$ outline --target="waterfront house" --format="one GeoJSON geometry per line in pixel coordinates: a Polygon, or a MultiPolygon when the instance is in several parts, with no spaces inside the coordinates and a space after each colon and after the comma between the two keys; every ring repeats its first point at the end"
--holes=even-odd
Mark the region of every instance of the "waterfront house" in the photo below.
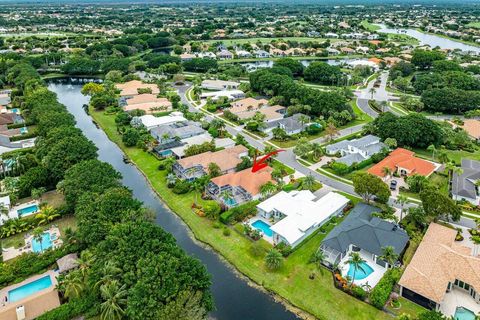
{"type": "Polygon", "coordinates": [[[144,127],[149,131],[154,128],[159,126],[166,125],[178,122],[182,122],[186,121],[181,112],[173,112],[168,115],[159,117],[152,115],[145,115],[137,117],[133,117],[130,124],[134,127],[144,127]]]}
{"type": "Polygon", "coordinates": [[[120,105],[124,111],[129,112],[135,110],[139,110],[143,111],[147,114],[150,114],[154,112],[163,112],[172,110],[172,103],[166,98],[159,98],[155,95],[146,93],[147,94],[140,94],[132,97],[128,99],[123,98],[125,97],[120,98],[120,105]]]}
{"type": "Polygon", "coordinates": [[[161,143],[167,143],[171,142],[175,140],[179,140],[203,134],[205,133],[205,130],[201,128],[201,126],[199,123],[191,121],[183,121],[179,122],[171,123],[154,127],[150,131],[151,135],[158,141],[161,143]]]}
{"type": "Polygon", "coordinates": [[[240,99],[245,97],[245,93],[243,91],[239,90],[223,90],[219,91],[213,91],[202,92],[200,96],[202,100],[203,99],[208,99],[209,97],[212,101],[216,101],[222,98],[226,98],[229,101],[240,99]]]}
{"type": "Polygon", "coordinates": [[[258,216],[274,223],[269,227],[272,231],[272,239],[274,244],[278,244],[282,242],[294,248],[325,223],[330,217],[340,215],[349,202],[347,198],[335,192],[329,192],[324,197],[319,198],[311,192],[307,190],[287,192],[282,191],[257,205],[258,216]]]}
{"type": "Polygon", "coordinates": [[[173,167],[173,171],[180,179],[193,180],[208,174],[208,167],[210,163],[214,163],[219,166],[221,174],[226,174],[234,171],[237,165],[242,161],[242,157],[248,156],[248,149],[242,145],[237,145],[237,146],[214,152],[208,152],[184,158],[176,162],[173,167]]]}
{"type": "Polygon", "coordinates": [[[457,230],[434,223],[431,223],[415,253],[410,263],[405,270],[399,282],[400,295],[426,308],[440,311],[448,317],[454,316],[459,308],[464,308],[470,311],[472,320],[480,311],[480,258],[478,254],[478,246],[470,243],[456,242],[457,230]]]}
{"type": "Polygon", "coordinates": [[[232,207],[248,201],[259,199],[261,195],[260,191],[260,187],[266,183],[269,182],[275,183],[271,176],[273,169],[268,166],[253,173],[251,167],[241,171],[229,173],[212,179],[206,187],[206,193],[214,199],[228,207],[232,207]]]}
{"type": "Polygon", "coordinates": [[[120,96],[123,97],[132,97],[139,94],[139,90],[143,90],[147,91],[152,94],[157,95],[159,94],[159,90],[157,85],[156,84],[152,84],[144,83],[141,81],[137,80],[134,80],[123,83],[119,83],[114,86],[119,90],[120,90],[120,96]]]}

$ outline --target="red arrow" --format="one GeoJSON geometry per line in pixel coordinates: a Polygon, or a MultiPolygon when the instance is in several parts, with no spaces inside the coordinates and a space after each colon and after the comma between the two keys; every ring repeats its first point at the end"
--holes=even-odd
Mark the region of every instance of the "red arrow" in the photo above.
{"type": "Polygon", "coordinates": [[[271,152],[266,155],[259,160],[257,161],[256,155],[255,154],[254,161],[252,168],[252,173],[256,172],[268,166],[268,165],[269,164],[265,163],[267,159],[276,154],[285,150],[280,149],[271,152]]]}

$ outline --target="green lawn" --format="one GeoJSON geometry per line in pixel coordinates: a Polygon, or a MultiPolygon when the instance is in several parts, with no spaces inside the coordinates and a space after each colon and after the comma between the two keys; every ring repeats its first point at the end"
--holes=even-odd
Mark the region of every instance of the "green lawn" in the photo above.
{"type": "MultiPolygon", "coordinates": [[[[450,160],[454,162],[457,166],[461,164],[461,159],[465,158],[480,161],[480,151],[474,152],[473,153],[461,150],[446,150],[447,153],[450,160]]],[[[433,160],[432,156],[432,152],[428,151],[424,149],[413,149],[413,150],[419,157],[424,158],[428,160],[433,160]]],[[[434,160],[438,162],[437,158],[434,160]]]]}
{"type": "Polygon", "coordinates": [[[424,311],[426,311],[426,309],[400,296],[399,301],[401,305],[400,308],[396,309],[390,306],[387,306],[387,309],[392,312],[398,315],[407,314],[414,316],[424,311]]]}
{"type": "MultiPolygon", "coordinates": [[[[76,229],[76,222],[74,216],[66,216],[59,219],[49,224],[41,226],[43,229],[47,229],[52,225],[56,225],[59,229],[62,236],[65,228],[70,228],[74,230],[76,229]]],[[[4,248],[13,247],[17,248],[21,247],[25,245],[24,237],[26,233],[33,231],[29,229],[29,231],[21,233],[15,235],[1,240],[1,246],[4,248]]]]}
{"type": "Polygon", "coordinates": [[[306,311],[320,319],[336,320],[351,319],[392,319],[389,315],[334,288],[331,273],[324,269],[318,270],[312,265],[308,265],[307,262],[312,253],[317,249],[325,234],[318,233],[299,248],[285,261],[281,269],[275,272],[268,271],[265,267],[263,257],[256,257],[251,254],[252,241],[234,230],[229,237],[224,236],[221,228],[213,228],[213,222],[205,218],[201,218],[192,212],[191,205],[194,199],[194,193],[178,196],[166,187],[165,180],[166,172],[157,170],[159,161],[152,155],[138,149],[124,147],[116,130],[113,116],[108,116],[103,113],[91,111],[91,115],[105,131],[112,141],[117,142],[130,158],[147,177],[152,186],[170,208],[185,221],[197,239],[210,245],[241,272],[258,284],[262,285],[268,290],[274,292],[287,300],[295,306],[306,311]],[[310,281],[309,276],[312,272],[316,274],[315,279],[310,281]]]}
{"type": "Polygon", "coordinates": [[[480,29],[480,22],[472,22],[468,24],[465,26],[473,28],[480,29]]]}
{"type": "Polygon", "coordinates": [[[361,21],[361,26],[365,28],[365,29],[369,31],[374,32],[380,29],[382,29],[378,26],[370,23],[366,20],[362,20],[364,21],[361,21]]]}

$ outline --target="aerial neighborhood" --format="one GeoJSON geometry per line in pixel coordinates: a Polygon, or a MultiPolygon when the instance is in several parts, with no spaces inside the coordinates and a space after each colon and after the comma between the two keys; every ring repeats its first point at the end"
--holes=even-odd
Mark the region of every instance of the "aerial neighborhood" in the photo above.
{"type": "Polygon", "coordinates": [[[0,194],[0,320],[127,319],[323,319],[476,320],[480,315],[480,16],[475,4],[383,3],[374,1],[367,5],[312,3],[293,6],[278,1],[274,9],[267,4],[201,2],[88,4],[59,2],[0,5],[0,194]]]}

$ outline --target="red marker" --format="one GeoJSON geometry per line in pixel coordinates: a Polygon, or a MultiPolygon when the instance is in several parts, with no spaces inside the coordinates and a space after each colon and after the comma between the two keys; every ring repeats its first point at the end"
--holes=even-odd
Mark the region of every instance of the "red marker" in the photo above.
{"type": "Polygon", "coordinates": [[[279,149],[281,150],[276,150],[269,153],[257,161],[256,155],[255,154],[254,161],[252,168],[252,173],[256,172],[268,166],[268,165],[266,162],[267,159],[276,154],[286,150],[279,149]]]}

